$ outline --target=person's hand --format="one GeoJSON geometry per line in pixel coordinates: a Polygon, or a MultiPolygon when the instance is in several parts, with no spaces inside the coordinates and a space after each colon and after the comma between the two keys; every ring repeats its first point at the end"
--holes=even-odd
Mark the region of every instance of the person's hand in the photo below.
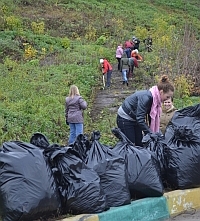
{"type": "Polygon", "coordinates": [[[160,134],[158,133],[154,133],[152,132],[148,134],[153,141],[157,141],[158,138],[160,134]]]}
{"type": "Polygon", "coordinates": [[[66,118],[66,125],[70,125],[69,124],[67,120],[66,118]]]}

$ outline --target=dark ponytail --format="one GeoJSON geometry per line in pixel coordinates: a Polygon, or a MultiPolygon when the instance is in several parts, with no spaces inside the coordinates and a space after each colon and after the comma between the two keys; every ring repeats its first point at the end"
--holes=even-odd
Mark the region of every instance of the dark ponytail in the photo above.
{"type": "Polygon", "coordinates": [[[170,91],[174,92],[174,88],[173,84],[169,81],[169,79],[167,75],[163,75],[157,85],[159,91],[162,90],[163,90],[164,93],[166,93],[170,91]]]}

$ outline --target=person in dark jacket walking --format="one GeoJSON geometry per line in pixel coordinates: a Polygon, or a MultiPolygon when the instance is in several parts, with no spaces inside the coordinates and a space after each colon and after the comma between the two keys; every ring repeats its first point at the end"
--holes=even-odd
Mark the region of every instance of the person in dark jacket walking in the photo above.
{"type": "Polygon", "coordinates": [[[145,49],[149,52],[153,51],[152,50],[152,46],[153,42],[151,36],[148,36],[147,38],[143,40],[143,42],[145,45],[145,49]]]}
{"type": "Polygon", "coordinates": [[[138,67],[138,63],[137,59],[133,57],[129,58],[128,59],[125,52],[124,52],[121,59],[121,63],[120,65],[122,74],[123,76],[123,69],[128,69],[127,78],[128,78],[132,77],[134,68],[135,67],[139,68],[138,67]]]}
{"type": "Polygon", "coordinates": [[[70,129],[70,132],[68,144],[73,144],[76,138],[79,134],[83,134],[83,125],[84,121],[83,116],[83,109],[84,111],[87,107],[87,103],[80,95],[78,87],[75,85],[71,85],[69,91],[69,95],[65,100],[65,110],[66,124],[69,125],[70,129]]]}
{"type": "Polygon", "coordinates": [[[134,36],[133,36],[132,40],[134,44],[134,46],[133,50],[135,50],[135,49],[139,50],[140,40],[134,36]]]}
{"type": "Polygon", "coordinates": [[[155,133],[160,131],[160,115],[162,110],[161,108],[162,102],[163,102],[173,96],[174,91],[174,87],[172,83],[171,83],[166,75],[163,75],[159,83],[148,90],[143,90],[137,91],[131,95],[127,97],[119,108],[117,116],[117,125],[121,130],[134,145],[138,146],[142,146],[142,141],[143,135],[155,133]],[[147,122],[147,115],[149,123],[147,122]]]}

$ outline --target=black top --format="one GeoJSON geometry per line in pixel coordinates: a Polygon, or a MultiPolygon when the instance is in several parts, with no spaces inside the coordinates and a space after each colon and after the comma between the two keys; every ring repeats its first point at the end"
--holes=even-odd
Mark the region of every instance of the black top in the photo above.
{"type": "Polygon", "coordinates": [[[122,105],[122,108],[126,114],[127,114],[136,121],[143,131],[146,134],[151,132],[146,122],[146,116],[150,114],[151,108],[153,101],[153,97],[150,91],[148,90],[139,90],[141,91],[137,91],[133,94],[127,97],[124,101],[122,105]]]}

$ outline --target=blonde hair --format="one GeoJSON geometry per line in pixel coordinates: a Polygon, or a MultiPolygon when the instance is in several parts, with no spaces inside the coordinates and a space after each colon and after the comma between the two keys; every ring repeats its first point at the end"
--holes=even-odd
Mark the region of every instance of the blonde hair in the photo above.
{"type": "Polygon", "coordinates": [[[80,95],[78,87],[75,85],[71,85],[69,91],[69,97],[73,98],[75,95],[80,95]]]}
{"type": "Polygon", "coordinates": [[[174,88],[173,84],[169,81],[169,79],[167,75],[163,75],[157,85],[159,91],[162,90],[163,90],[164,93],[166,93],[170,91],[174,92],[174,88]]]}

